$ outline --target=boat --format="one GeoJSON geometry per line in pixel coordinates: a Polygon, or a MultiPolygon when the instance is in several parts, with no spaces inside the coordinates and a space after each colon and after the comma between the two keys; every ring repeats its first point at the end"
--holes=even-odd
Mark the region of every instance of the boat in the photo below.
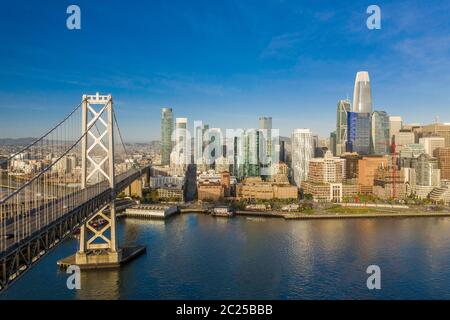
{"type": "Polygon", "coordinates": [[[216,206],[210,212],[212,216],[225,217],[232,217],[234,214],[234,212],[230,207],[226,206],[216,206]]]}

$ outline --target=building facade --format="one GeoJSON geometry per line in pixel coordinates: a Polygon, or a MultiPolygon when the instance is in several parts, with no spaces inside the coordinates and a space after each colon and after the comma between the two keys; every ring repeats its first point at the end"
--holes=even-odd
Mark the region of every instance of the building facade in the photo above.
{"type": "Polygon", "coordinates": [[[337,106],[337,120],[335,136],[335,151],[333,154],[337,156],[345,152],[346,148],[347,134],[347,115],[351,110],[350,100],[346,99],[347,100],[339,100],[337,106]]]}
{"type": "Polygon", "coordinates": [[[348,152],[356,152],[362,155],[366,155],[370,154],[371,130],[371,113],[366,113],[348,112],[348,133],[347,144],[346,148],[348,152]]]}
{"type": "Polygon", "coordinates": [[[372,150],[371,150],[373,154],[381,155],[385,155],[390,153],[390,144],[389,117],[385,111],[373,111],[371,118],[371,144],[372,150]]]}
{"type": "Polygon", "coordinates": [[[390,116],[389,118],[390,128],[391,144],[393,141],[394,137],[402,128],[402,118],[399,116],[390,116]]]}
{"type": "Polygon", "coordinates": [[[434,150],[438,148],[444,148],[445,146],[445,139],[442,137],[432,136],[428,136],[430,137],[424,137],[419,139],[419,144],[423,144],[425,151],[428,155],[433,156],[434,150]]]}
{"type": "Polygon", "coordinates": [[[440,170],[441,179],[448,180],[450,180],[450,148],[446,147],[442,148],[438,148],[434,150],[433,155],[437,160],[438,162],[438,167],[440,170]]]}
{"type": "Polygon", "coordinates": [[[161,111],[161,165],[170,165],[170,157],[172,149],[172,143],[173,121],[173,115],[172,108],[162,108],[161,111]]]}
{"type": "Polygon", "coordinates": [[[293,171],[293,179],[295,183],[298,187],[300,186],[302,181],[306,180],[307,178],[309,167],[309,160],[313,158],[314,151],[313,148],[312,134],[310,129],[295,129],[292,135],[291,144],[292,162],[291,166],[293,171]]]}
{"type": "Polygon", "coordinates": [[[372,113],[372,101],[370,81],[368,72],[364,71],[359,71],[361,72],[357,72],[355,80],[353,100],[353,112],[364,113],[372,113]]]}

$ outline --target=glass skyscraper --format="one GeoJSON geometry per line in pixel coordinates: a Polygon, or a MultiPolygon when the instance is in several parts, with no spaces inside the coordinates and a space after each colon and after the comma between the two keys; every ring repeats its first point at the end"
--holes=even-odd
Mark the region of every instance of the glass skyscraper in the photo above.
{"type": "Polygon", "coordinates": [[[302,181],[306,180],[307,178],[309,167],[309,161],[314,155],[312,134],[310,129],[295,129],[292,135],[291,141],[292,147],[292,164],[293,176],[295,184],[300,187],[302,181]]]}
{"type": "Polygon", "coordinates": [[[361,72],[357,72],[355,82],[354,88],[353,103],[353,112],[370,113],[372,112],[372,102],[370,82],[369,76],[368,72],[364,71],[359,71],[361,72]]]}
{"type": "Polygon", "coordinates": [[[337,107],[337,120],[335,146],[336,149],[334,155],[339,155],[345,152],[345,148],[347,139],[347,113],[351,111],[350,101],[348,99],[344,100],[339,100],[337,107]]]}
{"type": "Polygon", "coordinates": [[[172,108],[162,108],[161,111],[161,165],[169,165],[170,161],[170,156],[172,149],[172,142],[171,137],[173,129],[173,115],[172,108]]]}
{"type": "Polygon", "coordinates": [[[379,155],[385,155],[390,153],[390,123],[388,114],[384,111],[373,111],[371,119],[371,144],[372,150],[371,148],[372,153],[379,155]]]}
{"type": "Polygon", "coordinates": [[[242,132],[239,136],[234,137],[234,171],[236,176],[240,179],[253,176],[260,176],[260,131],[256,129],[247,129],[242,132]]]}
{"type": "Polygon", "coordinates": [[[366,155],[370,154],[371,116],[371,114],[369,113],[349,112],[347,117],[348,121],[348,129],[347,148],[346,146],[348,152],[356,152],[362,155],[366,155]]]}
{"type": "Polygon", "coordinates": [[[264,176],[268,176],[272,162],[272,117],[259,116],[260,142],[260,150],[261,174],[264,176]]]}

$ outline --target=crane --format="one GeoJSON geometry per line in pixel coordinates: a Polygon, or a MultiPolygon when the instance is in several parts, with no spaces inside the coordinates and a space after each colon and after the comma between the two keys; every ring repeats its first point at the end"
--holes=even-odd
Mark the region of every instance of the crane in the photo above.
{"type": "Polygon", "coordinates": [[[393,191],[392,196],[395,201],[397,195],[396,191],[397,169],[397,157],[399,154],[397,151],[397,147],[400,146],[405,146],[401,144],[399,145],[395,143],[395,135],[392,140],[392,143],[381,142],[377,142],[377,144],[379,144],[386,145],[390,147],[390,154],[392,157],[392,177],[393,191]]]}

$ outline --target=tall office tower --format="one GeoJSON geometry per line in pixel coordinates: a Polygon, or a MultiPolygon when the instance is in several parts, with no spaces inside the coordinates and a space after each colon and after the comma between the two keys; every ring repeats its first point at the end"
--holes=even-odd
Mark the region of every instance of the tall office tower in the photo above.
{"type": "Polygon", "coordinates": [[[347,100],[339,100],[337,106],[337,115],[336,138],[336,151],[332,154],[339,155],[345,152],[347,137],[347,115],[351,110],[350,100],[346,99],[347,100]]]}
{"type": "Polygon", "coordinates": [[[349,152],[356,152],[362,155],[366,155],[370,154],[370,145],[371,123],[371,113],[366,113],[348,112],[348,134],[346,146],[346,150],[349,152]]]}
{"type": "Polygon", "coordinates": [[[210,128],[208,132],[209,132],[209,144],[206,150],[205,149],[205,154],[207,158],[207,164],[211,166],[215,164],[215,160],[221,157],[222,157],[222,153],[223,149],[222,147],[223,143],[222,144],[223,139],[221,129],[219,128],[210,128]]]}
{"type": "Polygon", "coordinates": [[[390,153],[390,135],[389,128],[390,124],[388,114],[384,111],[373,111],[371,119],[371,139],[372,153],[379,155],[384,155],[390,153]]]}
{"type": "Polygon", "coordinates": [[[172,142],[171,137],[173,129],[173,115],[172,108],[162,108],[161,111],[161,165],[168,165],[170,162],[170,156],[172,149],[172,142]]]}
{"type": "Polygon", "coordinates": [[[391,143],[393,142],[395,134],[396,135],[401,129],[402,131],[402,118],[399,116],[389,116],[390,129],[391,143]]]}
{"type": "Polygon", "coordinates": [[[332,152],[333,156],[336,156],[337,152],[337,145],[336,141],[337,137],[336,135],[336,131],[334,131],[330,133],[329,144],[330,151],[332,152]]]}
{"type": "Polygon", "coordinates": [[[357,72],[355,82],[354,88],[353,103],[353,112],[372,113],[372,102],[370,82],[369,76],[368,72],[364,71],[359,71],[361,72],[357,72]]]}
{"type": "Polygon", "coordinates": [[[445,147],[450,147],[450,124],[448,123],[433,123],[435,124],[431,124],[423,126],[422,129],[423,137],[432,136],[439,136],[444,138],[445,140],[445,147]]]}
{"type": "Polygon", "coordinates": [[[234,150],[233,171],[235,176],[239,179],[243,179],[247,177],[255,177],[260,176],[260,162],[259,158],[260,152],[260,131],[256,129],[248,129],[243,131],[242,131],[240,135],[234,137],[234,150]]]}
{"type": "Polygon", "coordinates": [[[420,138],[419,140],[419,144],[423,144],[425,151],[428,155],[433,156],[433,153],[435,149],[440,148],[444,148],[445,146],[445,139],[442,137],[436,137],[438,136],[433,137],[429,137],[420,138]]]}
{"type": "Polygon", "coordinates": [[[259,119],[260,138],[260,144],[261,152],[260,156],[261,164],[261,173],[265,176],[270,175],[270,170],[272,163],[272,147],[273,149],[272,142],[272,117],[260,116],[259,119]]]}
{"type": "Polygon", "coordinates": [[[302,181],[306,180],[308,173],[309,161],[313,156],[314,152],[313,147],[313,143],[312,134],[310,129],[295,129],[292,134],[291,142],[292,156],[292,164],[293,176],[295,184],[300,187],[302,181]]]}
{"type": "Polygon", "coordinates": [[[433,153],[433,157],[437,158],[438,162],[438,166],[441,171],[441,179],[450,180],[450,148],[444,147],[443,148],[439,148],[435,149],[433,153]]]}
{"type": "Polygon", "coordinates": [[[194,121],[194,163],[198,165],[202,165],[204,161],[203,154],[203,128],[202,121],[194,121]]]}
{"type": "Polygon", "coordinates": [[[285,146],[285,142],[284,140],[280,140],[280,145],[279,143],[280,148],[279,153],[279,161],[285,163],[286,161],[285,146]]]}
{"type": "Polygon", "coordinates": [[[175,144],[174,149],[172,153],[171,164],[182,166],[183,168],[190,163],[190,142],[189,135],[187,129],[187,124],[188,118],[176,118],[176,123],[175,144]]]}

